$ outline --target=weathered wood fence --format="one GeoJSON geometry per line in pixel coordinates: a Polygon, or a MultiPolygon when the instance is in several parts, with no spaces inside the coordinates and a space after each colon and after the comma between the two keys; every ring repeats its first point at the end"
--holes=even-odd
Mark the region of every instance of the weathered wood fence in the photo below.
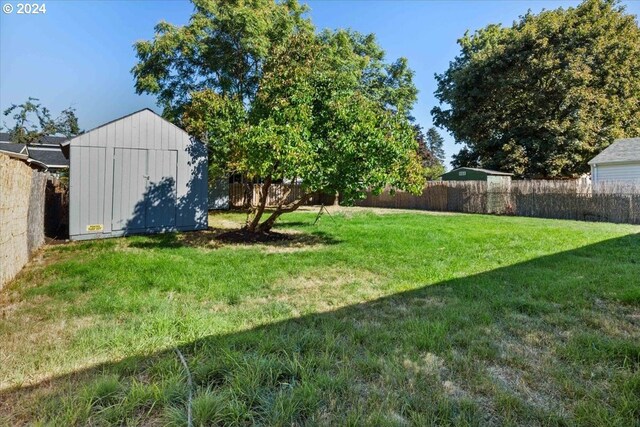
{"type": "MultiPolygon", "coordinates": [[[[229,196],[230,206],[234,208],[241,208],[258,203],[260,191],[262,184],[250,184],[234,183],[229,185],[229,196]]],[[[283,197],[286,192],[290,189],[291,191],[285,199],[285,203],[290,203],[300,198],[303,194],[302,187],[298,184],[273,184],[269,187],[267,201],[267,207],[275,206],[283,197]]],[[[313,194],[307,204],[311,205],[324,202],[321,199],[322,195],[318,194],[313,194]]]]}
{"type": "Polygon", "coordinates": [[[431,182],[427,183],[421,194],[417,196],[400,191],[393,193],[386,189],[380,196],[368,193],[366,198],[357,202],[356,206],[411,209],[525,216],[533,217],[640,224],[640,186],[603,185],[596,188],[582,185],[577,181],[512,181],[508,187],[491,188],[485,181],[461,181],[431,182]]]}
{"type": "Polygon", "coordinates": [[[15,276],[29,259],[33,252],[44,243],[44,225],[46,174],[33,170],[21,161],[11,159],[7,156],[0,154],[0,288],[15,276]]]}
{"type": "MultiPolygon", "coordinates": [[[[512,215],[547,218],[640,224],[640,185],[607,184],[594,188],[579,181],[560,181],[531,180],[527,181],[512,181],[507,184],[493,185],[484,181],[453,181],[427,182],[421,194],[415,195],[401,191],[393,192],[388,189],[377,195],[368,192],[365,198],[355,202],[356,206],[369,207],[411,209],[488,214],[512,215]]],[[[239,208],[248,206],[250,200],[257,204],[261,184],[230,184],[230,199],[232,207],[239,208]]],[[[275,184],[270,187],[267,205],[274,206],[290,185],[275,184]]],[[[333,195],[314,194],[309,204],[333,204],[333,195]]],[[[293,201],[301,196],[302,190],[299,185],[293,184],[287,202],[293,201]]]]}

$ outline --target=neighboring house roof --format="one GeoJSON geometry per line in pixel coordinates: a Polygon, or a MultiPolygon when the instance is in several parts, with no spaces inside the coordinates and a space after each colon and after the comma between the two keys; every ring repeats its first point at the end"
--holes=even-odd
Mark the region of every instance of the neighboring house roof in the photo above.
{"type": "Polygon", "coordinates": [[[25,144],[20,144],[2,141],[0,141],[0,151],[4,151],[21,154],[19,153],[24,153],[26,149],[25,144]]]}
{"type": "Polygon", "coordinates": [[[59,144],[63,142],[68,138],[55,136],[45,136],[39,139],[38,141],[28,145],[15,143],[11,142],[10,134],[2,132],[0,134],[0,152],[8,155],[12,157],[27,161],[29,163],[33,163],[40,167],[47,169],[52,168],[57,169],[69,167],[69,161],[64,155],[59,144]]]}
{"type": "MultiPolygon", "coordinates": [[[[39,140],[31,144],[49,145],[57,147],[59,144],[69,139],[63,136],[42,136],[39,140]]],[[[5,132],[0,132],[0,142],[11,142],[11,137],[9,133],[5,132]]]]}
{"type": "Polygon", "coordinates": [[[453,172],[461,170],[470,170],[485,173],[489,175],[506,176],[513,176],[513,174],[509,173],[491,170],[479,168],[465,167],[460,167],[462,168],[457,168],[445,173],[444,175],[453,172]]]}
{"type": "Polygon", "coordinates": [[[49,147],[32,146],[28,147],[29,157],[46,165],[51,168],[65,168],[69,166],[69,161],[63,154],[59,146],[55,148],[49,147]]]}
{"type": "Polygon", "coordinates": [[[640,137],[636,138],[617,139],[609,146],[587,163],[591,165],[596,164],[622,163],[635,162],[640,162],[640,137]]]}

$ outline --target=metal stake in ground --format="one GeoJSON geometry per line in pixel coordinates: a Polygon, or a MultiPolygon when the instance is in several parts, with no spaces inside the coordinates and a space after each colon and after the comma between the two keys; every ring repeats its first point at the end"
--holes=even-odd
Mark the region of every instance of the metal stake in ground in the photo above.
{"type": "Polygon", "coordinates": [[[330,213],[324,204],[322,204],[320,209],[317,215],[313,224],[314,226],[319,221],[324,211],[325,212],[326,212],[333,221],[335,221],[330,213]]]}

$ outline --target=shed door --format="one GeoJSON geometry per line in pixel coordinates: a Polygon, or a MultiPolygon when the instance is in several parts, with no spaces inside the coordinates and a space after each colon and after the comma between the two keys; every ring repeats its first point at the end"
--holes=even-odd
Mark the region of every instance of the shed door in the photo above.
{"type": "Polygon", "coordinates": [[[165,151],[115,148],[114,159],[113,212],[112,231],[142,231],[152,228],[175,227],[176,205],[176,185],[177,151],[165,151]]]}
{"type": "Polygon", "coordinates": [[[146,150],[115,148],[114,157],[113,211],[112,230],[116,231],[125,230],[141,230],[145,228],[146,218],[146,206],[145,201],[146,181],[145,177],[146,171],[147,154],[146,150]]]}
{"type": "Polygon", "coordinates": [[[177,151],[170,151],[148,150],[148,163],[147,174],[148,178],[146,212],[146,227],[154,229],[158,228],[175,227],[176,219],[176,202],[177,151]]]}

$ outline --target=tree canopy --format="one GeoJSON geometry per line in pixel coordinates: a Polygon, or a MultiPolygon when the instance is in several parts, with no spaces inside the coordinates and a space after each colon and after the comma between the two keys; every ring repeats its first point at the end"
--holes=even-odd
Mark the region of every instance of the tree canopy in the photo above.
{"type": "Polygon", "coordinates": [[[259,202],[252,209],[246,227],[252,231],[268,231],[281,214],[296,209],[314,192],[340,193],[347,203],[356,199],[368,188],[378,192],[387,185],[414,191],[421,189],[424,181],[409,113],[418,95],[406,59],[385,63],[385,55],[373,36],[342,30],[316,33],[310,21],[303,16],[306,9],[294,1],[278,2],[266,0],[208,2],[197,0],[195,12],[186,26],[177,27],[162,23],[157,26],[155,40],[139,42],[136,47],[140,61],[133,70],[137,91],[157,94],[166,116],[180,122],[189,132],[209,144],[212,175],[239,173],[263,183],[259,202]],[[276,182],[301,183],[306,195],[292,202],[284,196],[271,216],[261,223],[269,186],[276,182]]]}
{"type": "Polygon", "coordinates": [[[14,121],[14,125],[8,128],[9,133],[12,141],[16,143],[23,143],[30,144],[37,141],[43,136],[62,135],[69,137],[76,135],[80,133],[77,116],[75,114],[75,109],[70,107],[63,110],[57,118],[52,118],[49,109],[41,105],[37,98],[29,97],[23,104],[13,104],[2,113],[6,117],[10,115],[14,121]]]}
{"type": "Polygon", "coordinates": [[[136,42],[134,46],[139,61],[132,69],[137,93],[148,93],[157,95],[159,104],[164,108],[163,115],[176,122],[180,121],[185,106],[190,102],[192,93],[211,89],[225,98],[240,100],[248,105],[253,102],[259,87],[265,62],[272,52],[274,47],[280,45],[293,34],[310,31],[312,27],[310,21],[303,16],[308,9],[294,0],[287,0],[277,4],[272,0],[218,0],[192,0],[194,11],[187,25],[176,26],[164,21],[156,24],[154,40],[136,42]]]}
{"type": "Polygon", "coordinates": [[[454,166],[479,166],[511,172],[524,177],[556,177],[573,176],[588,171],[587,162],[616,138],[640,136],[640,30],[634,16],[626,13],[623,7],[613,0],[588,0],[573,8],[544,11],[539,14],[527,13],[510,27],[490,25],[472,34],[466,33],[458,42],[462,50],[444,73],[436,76],[438,85],[435,93],[441,104],[432,110],[435,124],[447,128],[464,147],[454,158],[454,166]]]}

